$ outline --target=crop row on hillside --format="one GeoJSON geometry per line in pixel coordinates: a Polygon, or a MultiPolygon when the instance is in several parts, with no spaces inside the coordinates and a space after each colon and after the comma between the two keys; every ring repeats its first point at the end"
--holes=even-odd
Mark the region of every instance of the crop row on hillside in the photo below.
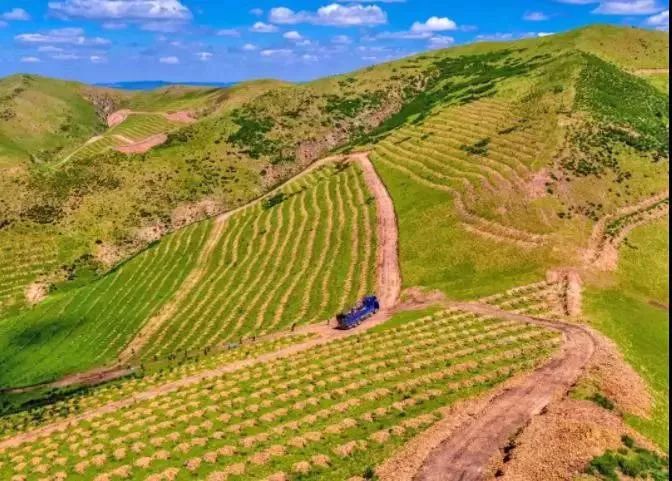
{"type": "Polygon", "coordinates": [[[80,370],[112,360],[148,317],[154,313],[175,291],[191,268],[210,228],[209,221],[192,226],[169,236],[159,243],[152,246],[131,260],[120,265],[101,279],[86,286],[56,294],[34,308],[2,321],[0,325],[0,385],[4,387],[41,382],[72,370],[80,370]]]}
{"type": "Polygon", "coordinates": [[[436,409],[487,390],[518,372],[533,367],[553,349],[559,339],[558,334],[534,326],[454,311],[447,311],[400,324],[394,323],[275,361],[251,367],[137,403],[128,408],[85,421],[74,421],[59,433],[5,450],[0,455],[0,473],[7,477],[23,476],[26,481],[65,475],[68,480],[130,478],[219,480],[235,474],[258,480],[279,473],[293,480],[315,475],[329,481],[363,474],[408,438],[438,420],[436,409]]]}
{"type": "Polygon", "coordinates": [[[327,166],[290,183],[278,193],[235,214],[228,219],[195,287],[176,307],[175,314],[147,343],[144,354],[145,358],[161,357],[277,330],[327,319],[374,289],[375,251],[375,211],[359,168],[353,164],[348,166],[327,166]]]}

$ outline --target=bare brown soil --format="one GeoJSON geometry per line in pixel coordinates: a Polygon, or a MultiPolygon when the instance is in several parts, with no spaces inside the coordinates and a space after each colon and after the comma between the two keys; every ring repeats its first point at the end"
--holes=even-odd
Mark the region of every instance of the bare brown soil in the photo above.
{"type": "Polygon", "coordinates": [[[112,113],[107,116],[107,124],[110,128],[115,126],[125,121],[129,114],[131,114],[131,111],[127,109],[122,109],[112,113]]]}
{"type": "Polygon", "coordinates": [[[115,147],[114,149],[118,151],[126,154],[139,153],[143,153],[148,151],[152,148],[159,145],[164,144],[167,140],[167,135],[164,133],[160,133],[151,136],[140,141],[125,145],[115,147]]]}
{"type": "Polygon", "coordinates": [[[510,313],[487,305],[472,303],[452,303],[455,307],[485,315],[493,315],[538,325],[561,331],[565,339],[564,345],[548,362],[490,401],[485,408],[471,420],[463,424],[430,453],[414,479],[423,481],[446,480],[474,481],[482,479],[489,461],[499,448],[504,447],[508,439],[553,400],[563,396],[577,380],[594,352],[595,346],[592,334],[581,326],[510,313]]]}
{"type": "Polygon", "coordinates": [[[616,449],[621,446],[621,436],[626,433],[637,440],[638,444],[651,448],[650,444],[630,427],[626,426],[621,418],[613,412],[603,409],[589,401],[566,399],[549,406],[543,414],[535,417],[521,434],[512,440],[505,453],[500,453],[490,464],[484,479],[508,481],[564,481],[571,480],[582,473],[586,465],[593,457],[601,455],[608,449],[616,449]]]}
{"type": "Polygon", "coordinates": [[[36,304],[40,302],[45,299],[48,293],[48,284],[44,282],[39,281],[29,284],[26,288],[25,293],[25,297],[28,303],[32,305],[36,304]]]}
{"type": "Polygon", "coordinates": [[[197,119],[193,117],[192,113],[188,111],[177,111],[179,112],[168,113],[164,114],[165,118],[170,121],[182,123],[193,123],[197,121],[197,119]]]}

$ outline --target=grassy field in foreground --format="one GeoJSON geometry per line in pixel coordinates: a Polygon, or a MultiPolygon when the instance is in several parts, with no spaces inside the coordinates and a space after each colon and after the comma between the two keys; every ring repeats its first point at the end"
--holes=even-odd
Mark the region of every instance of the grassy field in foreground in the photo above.
{"type": "Polygon", "coordinates": [[[440,418],[437,409],[492,388],[516,373],[533,367],[550,353],[560,340],[557,333],[534,326],[456,311],[447,311],[416,319],[411,319],[303,351],[287,358],[256,365],[169,392],[87,421],[75,421],[61,432],[0,452],[0,477],[22,476],[25,481],[34,481],[64,473],[72,481],[121,478],[186,480],[263,479],[277,472],[292,480],[315,479],[341,481],[355,475],[371,476],[373,468],[408,439],[440,418]]]}
{"type": "Polygon", "coordinates": [[[593,324],[618,344],[626,359],[646,380],[654,396],[655,404],[651,420],[629,416],[627,421],[662,447],[668,450],[669,420],[669,312],[667,307],[669,303],[668,290],[669,285],[668,256],[669,241],[667,220],[636,228],[628,237],[628,241],[621,246],[618,270],[615,274],[615,284],[605,288],[593,287],[587,288],[584,297],[584,310],[593,324]]]}

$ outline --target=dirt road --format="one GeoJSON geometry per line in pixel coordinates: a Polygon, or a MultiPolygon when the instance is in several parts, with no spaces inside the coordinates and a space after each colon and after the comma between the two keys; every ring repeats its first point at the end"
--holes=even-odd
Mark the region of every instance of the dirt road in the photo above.
{"type": "Polygon", "coordinates": [[[526,377],[522,381],[491,400],[484,409],[460,426],[431,452],[413,479],[417,481],[476,481],[481,480],[490,459],[507,443],[508,439],[553,400],[564,395],[579,377],[595,350],[595,343],[590,333],[579,325],[553,321],[510,313],[487,305],[475,303],[453,303],[454,307],[485,315],[491,315],[530,323],[561,331],[566,339],[560,350],[545,364],[526,377]]]}
{"type": "MultiPolygon", "coordinates": [[[[352,154],[351,159],[359,164],[363,170],[366,183],[375,199],[378,210],[378,230],[377,279],[381,301],[381,310],[356,329],[342,332],[325,322],[296,328],[295,332],[316,334],[314,338],[258,357],[235,362],[158,386],[125,399],[109,403],[76,416],[59,421],[29,432],[19,434],[0,442],[0,448],[15,446],[50,434],[76,420],[87,420],[122,408],[214,377],[233,372],[252,365],[286,357],[327,342],[360,333],[384,322],[397,311],[428,307],[432,302],[397,305],[401,287],[401,278],[398,260],[398,235],[396,218],[391,198],[375,171],[366,154],[352,154]]],[[[223,230],[226,220],[236,211],[230,211],[217,218],[212,231],[196,267],[172,302],[168,303],[147,325],[140,335],[129,344],[121,355],[127,361],[143,346],[146,341],[172,314],[179,301],[202,277],[202,271],[223,230]]],[[[108,373],[104,380],[110,380],[109,375],[113,370],[74,374],[49,385],[62,387],[89,379],[100,379],[101,372],[108,373]]],[[[330,157],[311,166],[308,171],[340,158],[330,157]]],[[[119,372],[125,375],[128,371],[120,368],[119,372]]]]}
{"type": "Polygon", "coordinates": [[[364,179],[376,202],[377,222],[377,233],[378,245],[376,270],[377,276],[377,293],[382,309],[390,309],[397,304],[400,295],[402,282],[398,258],[398,230],[396,216],[392,199],[370,160],[367,153],[355,153],[351,157],[362,168],[364,179]]]}

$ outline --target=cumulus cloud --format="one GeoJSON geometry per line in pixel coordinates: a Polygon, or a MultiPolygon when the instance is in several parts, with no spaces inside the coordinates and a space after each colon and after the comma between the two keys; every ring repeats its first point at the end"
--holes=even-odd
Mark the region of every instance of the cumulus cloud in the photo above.
{"type": "Polygon", "coordinates": [[[452,20],[446,17],[440,17],[432,16],[424,22],[414,22],[411,28],[411,32],[419,33],[428,32],[437,32],[444,31],[455,30],[457,27],[456,23],[452,20]]]}
{"type": "Polygon", "coordinates": [[[55,60],[66,61],[79,60],[80,56],[76,54],[72,53],[58,53],[51,56],[51,58],[55,60]]]}
{"type": "Polygon", "coordinates": [[[657,29],[664,30],[669,30],[669,9],[658,14],[651,16],[647,18],[645,23],[650,26],[656,27],[657,29]]]}
{"type": "Polygon", "coordinates": [[[283,38],[294,41],[298,41],[303,40],[303,36],[297,31],[289,31],[283,34],[283,38]]]}
{"type": "Polygon", "coordinates": [[[524,14],[523,19],[529,21],[545,21],[549,19],[548,15],[542,12],[536,11],[532,11],[534,12],[528,12],[524,14]]]}
{"type": "Polygon", "coordinates": [[[42,61],[37,57],[31,56],[23,56],[25,57],[21,57],[20,62],[25,63],[38,63],[42,61]]]}
{"type": "Polygon", "coordinates": [[[381,8],[375,5],[369,5],[365,6],[357,4],[349,5],[344,5],[333,3],[319,8],[316,12],[302,11],[297,12],[287,7],[277,7],[270,10],[269,15],[269,22],[277,24],[291,24],[308,23],[316,25],[343,27],[368,26],[380,25],[387,23],[387,15],[381,8]]]}
{"type": "Polygon", "coordinates": [[[257,22],[253,24],[253,25],[250,29],[251,31],[259,33],[273,33],[278,31],[278,28],[276,26],[262,22],[257,22]]]}
{"type": "Polygon", "coordinates": [[[25,44],[65,44],[79,46],[102,46],[110,44],[109,40],[99,37],[86,37],[82,28],[63,28],[61,29],[54,29],[50,30],[45,33],[31,33],[19,34],[14,37],[17,42],[25,44]]]}
{"type": "Polygon", "coordinates": [[[159,60],[160,63],[165,64],[173,65],[175,64],[179,64],[180,62],[179,58],[175,56],[168,56],[166,57],[161,57],[159,60]]]}
{"type": "Polygon", "coordinates": [[[267,49],[260,51],[260,55],[264,57],[287,56],[291,55],[293,53],[291,49],[267,49]]]}
{"type": "Polygon", "coordinates": [[[20,8],[14,8],[0,15],[3,20],[14,21],[27,21],[31,19],[30,15],[24,9],[20,8]]]}
{"type": "Polygon", "coordinates": [[[609,0],[600,3],[598,7],[592,12],[594,13],[606,15],[647,15],[659,12],[661,9],[655,0],[609,0]]]}
{"type": "Polygon", "coordinates": [[[258,47],[256,45],[249,43],[247,43],[242,46],[242,50],[247,51],[253,51],[257,50],[258,47]]]}
{"type": "Polygon", "coordinates": [[[192,16],[191,11],[178,0],[64,0],[60,1],[52,1],[48,3],[49,12],[53,15],[63,18],[71,19],[110,20],[138,21],[153,20],[190,20],[192,16]]]}
{"type": "Polygon", "coordinates": [[[212,59],[213,55],[211,52],[204,51],[202,52],[197,52],[196,55],[199,61],[206,62],[212,59]]]}

